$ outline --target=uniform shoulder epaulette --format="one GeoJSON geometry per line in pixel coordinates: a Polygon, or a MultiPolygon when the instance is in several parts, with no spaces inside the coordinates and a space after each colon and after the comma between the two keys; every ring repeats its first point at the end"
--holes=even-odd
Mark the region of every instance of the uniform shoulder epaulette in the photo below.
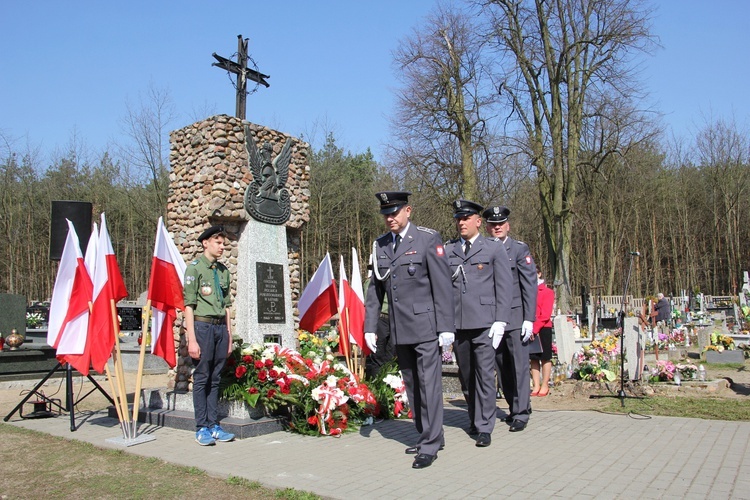
{"type": "Polygon", "coordinates": [[[455,238],[453,239],[448,240],[443,244],[445,245],[458,243],[460,240],[459,238],[455,238]]]}
{"type": "Polygon", "coordinates": [[[437,231],[434,230],[426,227],[421,226],[417,226],[417,230],[429,233],[430,234],[437,234],[437,231]]]}
{"type": "Polygon", "coordinates": [[[523,245],[527,245],[522,241],[518,240],[515,240],[517,244],[523,245]]]}
{"type": "Polygon", "coordinates": [[[377,237],[376,240],[381,240],[379,239],[383,238],[387,236],[389,236],[393,233],[389,232],[386,232],[377,237]]]}
{"type": "Polygon", "coordinates": [[[489,241],[499,242],[500,240],[499,238],[495,237],[487,237],[486,239],[489,241]]]}
{"type": "Polygon", "coordinates": [[[199,261],[199,259],[196,259],[189,263],[191,264],[188,265],[197,265],[199,261]]]}

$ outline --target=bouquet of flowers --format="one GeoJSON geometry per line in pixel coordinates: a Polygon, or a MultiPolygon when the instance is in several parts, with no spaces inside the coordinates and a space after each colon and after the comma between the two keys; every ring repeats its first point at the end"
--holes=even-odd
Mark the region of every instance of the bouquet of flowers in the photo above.
{"type": "Polygon", "coordinates": [[[711,344],[705,348],[706,351],[710,350],[714,350],[720,352],[727,350],[731,350],[735,349],[735,346],[733,338],[727,335],[724,335],[714,331],[711,335],[711,344]]]}
{"type": "Polygon", "coordinates": [[[266,346],[243,344],[235,341],[234,350],[227,360],[222,377],[220,388],[222,396],[229,400],[245,401],[252,407],[262,404],[268,411],[275,411],[282,405],[293,402],[291,391],[292,374],[304,370],[306,366],[304,359],[297,353],[274,344],[266,346]]]}
{"type": "Polygon", "coordinates": [[[370,386],[378,403],[378,410],[374,416],[385,419],[396,418],[411,417],[411,412],[408,405],[408,400],[403,379],[399,371],[395,361],[390,361],[381,367],[379,371],[370,382],[370,386]]]}
{"type": "Polygon", "coordinates": [[[230,400],[244,401],[251,406],[263,405],[270,412],[285,410],[289,418],[289,429],[305,434],[316,435],[339,435],[347,429],[351,423],[362,423],[377,411],[378,403],[367,385],[363,383],[343,364],[334,362],[328,347],[330,359],[326,359],[325,351],[311,351],[309,357],[304,357],[297,351],[274,344],[262,346],[235,342],[234,350],[228,359],[222,376],[221,391],[223,397],[230,400]]]}
{"type": "Polygon", "coordinates": [[[44,321],[42,314],[37,312],[26,312],[26,328],[36,328],[40,326],[44,321]]]}
{"type": "Polygon", "coordinates": [[[674,375],[677,368],[671,361],[663,360],[658,360],[656,367],[652,373],[651,381],[670,381],[674,379],[674,375]]]}
{"type": "Polygon", "coordinates": [[[684,364],[677,364],[675,368],[680,374],[682,378],[686,380],[690,380],[697,379],[698,371],[698,367],[691,363],[686,363],[684,364]]]}
{"type": "Polygon", "coordinates": [[[574,376],[580,380],[595,381],[607,380],[608,381],[614,381],[616,377],[615,372],[612,368],[615,367],[618,361],[618,338],[614,335],[609,335],[600,340],[595,340],[590,344],[581,348],[574,356],[574,364],[577,365],[574,371],[574,376]]]}
{"type": "Polygon", "coordinates": [[[322,352],[327,354],[331,354],[337,350],[339,345],[339,335],[335,329],[331,329],[324,333],[319,333],[312,334],[303,330],[297,330],[297,336],[299,347],[299,352],[306,357],[314,357],[322,352]]]}

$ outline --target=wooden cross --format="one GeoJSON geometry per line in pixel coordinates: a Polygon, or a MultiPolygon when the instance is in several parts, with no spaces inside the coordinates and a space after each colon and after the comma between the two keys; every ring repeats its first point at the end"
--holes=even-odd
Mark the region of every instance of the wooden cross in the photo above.
{"type": "Polygon", "coordinates": [[[212,63],[212,66],[216,66],[237,75],[236,94],[236,117],[244,120],[246,116],[246,99],[247,93],[246,88],[248,79],[269,88],[270,84],[266,80],[269,76],[247,67],[248,51],[248,38],[243,39],[242,35],[238,35],[238,45],[237,62],[232,61],[214,53],[212,55],[218,62],[212,63]]]}

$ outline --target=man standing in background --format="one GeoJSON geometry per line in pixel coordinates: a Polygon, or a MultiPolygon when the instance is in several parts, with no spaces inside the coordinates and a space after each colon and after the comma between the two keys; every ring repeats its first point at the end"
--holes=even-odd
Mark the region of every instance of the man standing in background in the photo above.
{"type": "Polygon", "coordinates": [[[510,226],[508,220],[510,210],[503,206],[493,206],[486,209],[483,213],[486,223],[486,232],[503,243],[508,254],[512,278],[512,298],[510,319],[505,333],[496,353],[496,362],[506,402],[509,406],[509,416],[505,419],[510,425],[509,432],[518,432],[524,430],[528,422],[531,411],[530,402],[530,368],[528,344],[533,334],[533,323],[536,317],[536,300],[537,290],[536,267],[528,246],[523,242],[515,240],[509,236],[510,226]]]}
{"type": "Polygon", "coordinates": [[[476,447],[488,447],[491,443],[491,435],[494,429],[497,411],[495,377],[495,350],[500,344],[507,324],[510,320],[510,302],[513,294],[511,287],[513,282],[507,253],[503,244],[493,238],[486,238],[479,234],[482,222],[480,212],[484,209],[479,204],[466,200],[456,200],[453,204],[455,225],[460,237],[451,241],[445,246],[452,272],[455,309],[456,341],[454,345],[459,371],[459,377],[463,394],[467,404],[470,424],[469,434],[476,437],[476,447]]]}

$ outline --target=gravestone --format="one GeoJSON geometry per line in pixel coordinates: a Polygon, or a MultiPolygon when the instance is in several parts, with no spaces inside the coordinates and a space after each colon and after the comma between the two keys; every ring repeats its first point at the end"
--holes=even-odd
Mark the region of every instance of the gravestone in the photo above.
{"type": "Polygon", "coordinates": [[[553,321],[555,337],[558,351],[558,357],[559,361],[566,365],[572,362],[573,356],[576,350],[574,329],[572,323],[568,321],[568,317],[561,315],[556,315],[553,321]]]}
{"type": "Polygon", "coordinates": [[[624,317],[623,333],[624,351],[626,359],[625,368],[628,374],[630,380],[640,380],[643,368],[645,349],[645,331],[640,328],[638,317],[624,317]]]}
{"type": "Polygon", "coordinates": [[[698,345],[702,353],[711,343],[711,334],[713,329],[709,327],[702,327],[697,329],[698,345]]]}
{"type": "Polygon", "coordinates": [[[22,295],[12,294],[3,294],[0,294],[0,332],[6,337],[11,334],[12,330],[14,329],[25,338],[26,334],[26,312],[27,306],[26,301],[26,297],[22,295]]]}

